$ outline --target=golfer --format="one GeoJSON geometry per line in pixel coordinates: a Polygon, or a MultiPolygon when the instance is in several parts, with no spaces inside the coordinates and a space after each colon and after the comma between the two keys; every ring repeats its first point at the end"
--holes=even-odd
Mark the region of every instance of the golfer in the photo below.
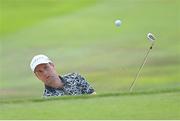
{"type": "Polygon", "coordinates": [[[79,74],[77,73],[71,73],[64,75],[63,76],[58,74],[56,71],[54,63],[46,56],[44,55],[37,55],[33,57],[31,62],[30,65],[31,69],[39,80],[40,80],[44,83],[45,87],[44,93],[43,96],[45,97],[54,96],[73,95],[92,94],[96,94],[95,90],[90,86],[86,79],[79,74]]]}

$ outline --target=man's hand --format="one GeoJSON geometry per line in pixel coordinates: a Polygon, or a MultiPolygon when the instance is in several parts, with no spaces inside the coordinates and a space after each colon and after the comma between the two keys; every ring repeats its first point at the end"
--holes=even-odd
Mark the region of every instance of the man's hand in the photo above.
{"type": "Polygon", "coordinates": [[[93,92],[92,94],[91,92],[91,95],[95,95],[96,93],[97,92],[93,92]]]}

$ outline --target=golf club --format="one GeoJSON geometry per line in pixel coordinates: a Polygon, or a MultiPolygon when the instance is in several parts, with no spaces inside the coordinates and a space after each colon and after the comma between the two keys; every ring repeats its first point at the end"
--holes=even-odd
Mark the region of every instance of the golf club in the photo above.
{"type": "Polygon", "coordinates": [[[147,52],[143,61],[134,79],[131,85],[130,86],[129,91],[132,92],[134,86],[137,79],[138,79],[140,72],[145,64],[146,63],[149,52],[151,51],[154,44],[155,38],[153,34],[152,33],[148,33],[147,36],[148,39],[151,43],[151,45],[147,52]]]}

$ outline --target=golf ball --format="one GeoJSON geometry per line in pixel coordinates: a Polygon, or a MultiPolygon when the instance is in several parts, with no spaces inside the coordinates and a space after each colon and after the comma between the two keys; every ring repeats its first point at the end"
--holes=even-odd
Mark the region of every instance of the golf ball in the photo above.
{"type": "Polygon", "coordinates": [[[122,23],[122,21],[121,20],[117,20],[114,22],[117,27],[119,27],[122,23]]]}

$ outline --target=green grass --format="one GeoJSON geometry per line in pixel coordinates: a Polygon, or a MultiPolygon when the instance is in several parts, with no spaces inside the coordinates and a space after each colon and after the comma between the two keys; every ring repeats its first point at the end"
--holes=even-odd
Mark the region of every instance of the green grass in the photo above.
{"type": "Polygon", "coordinates": [[[179,0],[164,1],[164,0],[82,0],[9,0],[0,0],[2,13],[0,25],[1,26],[0,39],[0,119],[179,119],[179,108],[180,70],[179,25],[179,0]],[[97,96],[63,97],[46,101],[40,100],[43,90],[43,86],[41,82],[36,79],[30,69],[29,64],[33,55],[41,53],[46,54],[54,61],[57,71],[61,74],[65,74],[69,72],[79,72],[85,77],[95,89],[98,94],[97,96]],[[150,54],[147,62],[142,71],[134,89],[135,95],[128,94],[129,85],[131,84],[138,69],[150,44],[146,40],[146,34],[150,32],[154,33],[157,39],[154,48],[150,54]],[[122,20],[122,27],[116,28],[113,22],[118,18],[122,20]]]}
{"type": "Polygon", "coordinates": [[[0,0],[1,6],[1,14],[2,12],[1,19],[2,17],[0,25],[1,26],[0,33],[1,36],[4,35],[17,31],[32,25],[40,22],[49,17],[57,16],[61,15],[66,15],[78,10],[84,7],[90,6],[90,5],[95,3],[97,1],[95,0],[85,0],[87,1],[79,0],[51,0],[37,0],[0,0]]]}
{"type": "Polygon", "coordinates": [[[178,102],[180,101],[179,94],[179,90],[167,90],[169,91],[153,92],[139,92],[130,94],[128,93],[115,93],[102,95],[90,96],[82,96],[62,97],[44,100],[40,99],[18,100],[10,102],[1,102],[1,109],[0,113],[2,119],[60,119],[116,119],[180,119],[179,112],[179,108],[180,104],[178,102]],[[23,108],[25,104],[26,108],[23,108]]]}

